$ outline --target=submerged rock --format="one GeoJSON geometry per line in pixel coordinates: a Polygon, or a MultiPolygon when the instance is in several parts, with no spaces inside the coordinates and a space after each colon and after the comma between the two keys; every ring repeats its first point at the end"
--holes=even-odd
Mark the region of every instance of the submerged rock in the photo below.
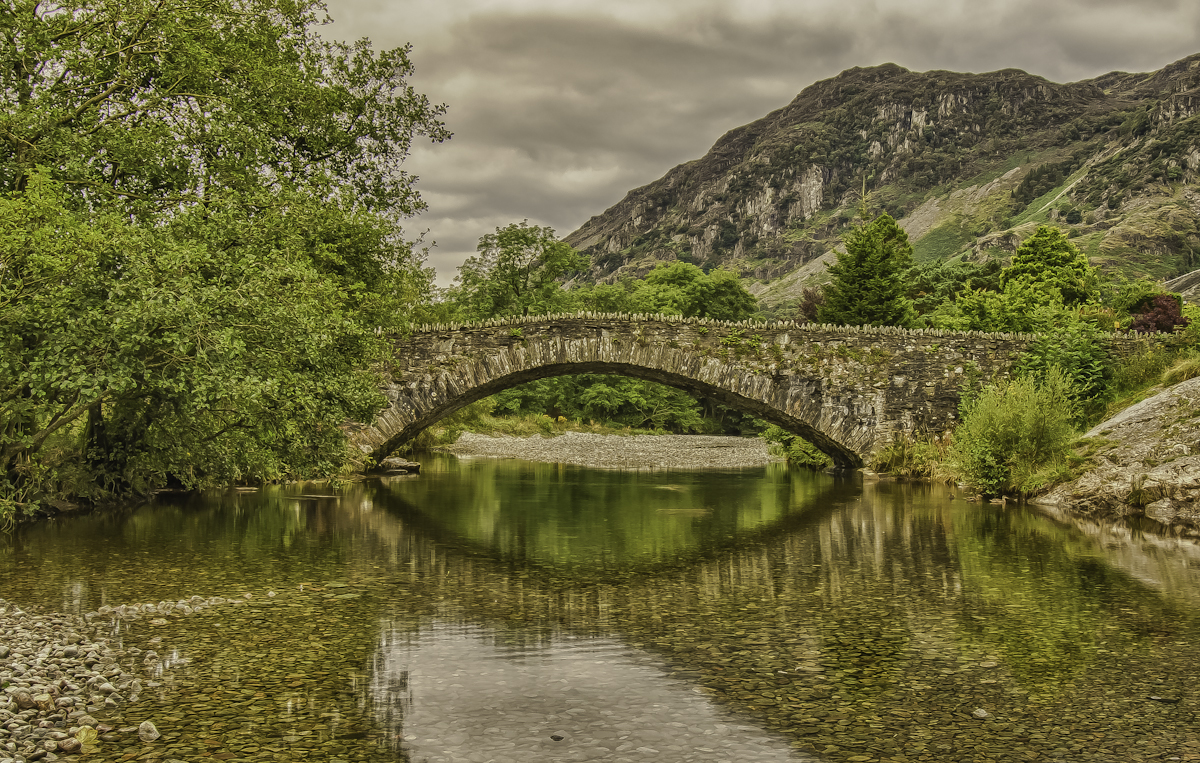
{"type": "Polygon", "coordinates": [[[155,726],[151,721],[148,720],[141,723],[138,729],[138,735],[140,740],[144,742],[149,742],[158,739],[161,735],[155,726]]]}

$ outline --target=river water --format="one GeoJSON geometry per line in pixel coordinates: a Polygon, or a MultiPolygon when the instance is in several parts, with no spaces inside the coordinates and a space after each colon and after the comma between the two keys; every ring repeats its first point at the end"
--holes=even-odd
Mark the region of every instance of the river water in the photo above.
{"type": "Polygon", "coordinates": [[[81,614],[106,606],[217,596],[235,600],[182,616],[92,619],[153,686],[112,725],[153,720],[165,736],[147,745],[130,735],[104,742],[86,760],[463,761],[1101,761],[1200,760],[1200,552],[1196,545],[1119,528],[1054,520],[1025,507],[980,505],[953,498],[951,489],[814,474],[781,466],[723,471],[602,471],[570,466],[431,455],[419,476],[369,480],[340,489],[292,484],[167,500],[124,512],[38,523],[0,540],[0,596],[30,607],[81,614]]]}

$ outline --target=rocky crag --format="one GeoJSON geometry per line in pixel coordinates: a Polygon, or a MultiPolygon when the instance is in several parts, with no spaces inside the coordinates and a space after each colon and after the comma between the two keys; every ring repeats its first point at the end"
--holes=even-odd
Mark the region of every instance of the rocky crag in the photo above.
{"type": "Polygon", "coordinates": [[[1092,467],[1078,479],[1057,487],[1034,502],[1064,508],[1074,513],[1105,519],[1145,516],[1184,534],[1200,537],[1200,418],[1200,377],[1178,384],[1126,409],[1114,417],[1098,425],[1083,436],[1083,446],[1092,452],[1092,467]]]}
{"type": "Polygon", "coordinates": [[[909,71],[893,64],[853,69],[804,89],[789,105],[723,136],[704,157],[673,168],[661,179],[636,190],[566,238],[594,258],[589,279],[603,281],[642,274],[659,262],[679,260],[734,269],[750,281],[767,307],[783,313],[805,284],[817,282],[843,230],[854,221],[864,186],[873,212],[885,210],[901,221],[912,239],[917,261],[1008,256],[1039,223],[1060,224],[1097,266],[1132,276],[1172,278],[1196,267],[1200,243],[1200,61],[1198,54],[1148,74],[1117,73],[1063,85],[1015,69],[983,74],[909,71]]]}

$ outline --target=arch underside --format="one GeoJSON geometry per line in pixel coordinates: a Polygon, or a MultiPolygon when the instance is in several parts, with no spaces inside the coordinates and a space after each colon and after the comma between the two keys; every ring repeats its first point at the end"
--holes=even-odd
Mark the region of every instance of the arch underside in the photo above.
{"type": "MultiPolygon", "coordinates": [[[[790,414],[778,406],[702,380],[652,367],[608,361],[579,361],[567,363],[556,363],[521,369],[486,380],[422,405],[409,402],[411,413],[407,423],[387,437],[377,455],[380,459],[441,419],[483,398],[528,382],[560,376],[589,373],[617,375],[659,383],[679,389],[698,397],[707,397],[736,410],[753,415],[803,437],[832,458],[839,468],[857,468],[863,465],[863,455],[838,438],[837,434],[821,430],[815,422],[790,414]]],[[[454,370],[448,370],[449,378],[454,378],[454,370]]],[[[394,405],[402,405],[401,399],[395,399],[394,405]]],[[[818,382],[816,394],[820,395],[818,382]]]]}

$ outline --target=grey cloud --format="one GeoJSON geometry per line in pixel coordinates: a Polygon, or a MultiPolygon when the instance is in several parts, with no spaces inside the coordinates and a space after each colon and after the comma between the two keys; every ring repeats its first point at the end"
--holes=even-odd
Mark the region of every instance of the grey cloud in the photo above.
{"type": "MultiPolygon", "coordinates": [[[[450,106],[447,121],[456,136],[447,144],[416,149],[408,168],[418,174],[430,209],[409,227],[428,227],[439,244],[430,257],[443,283],[453,276],[455,265],[474,250],[477,239],[495,227],[525,218],[565,234],[620,199],[629,190],[662,176],[671,166],[701,156],[724,132],[787,104],[803,88],[849,67],[894,62],[915,70],[988,71],[1015,66],[1060,82],[1093,77],[1111,70],[1150,71],[1199,50],[1200,5],[1176,0],[1054,0],[970,0],[955,4],[940,0],[807,2],[756,14],[734,3],[676,3],[673,23],[620,21],[582,6],[575,14],[522,12],[518,0],[500,0],[454,24],[413,40],[417,89],[450,106]]],[[[383,29],[393,6],[397,23],[415,7],[369,0],[334,0],[330,9],[335,18],[362,3],[364,17],[383,29]]],[[[654,3],[659,12],[673,4],[654,3]]],[[[351,18],[349,28],[364,26],[351,18]]]]}

